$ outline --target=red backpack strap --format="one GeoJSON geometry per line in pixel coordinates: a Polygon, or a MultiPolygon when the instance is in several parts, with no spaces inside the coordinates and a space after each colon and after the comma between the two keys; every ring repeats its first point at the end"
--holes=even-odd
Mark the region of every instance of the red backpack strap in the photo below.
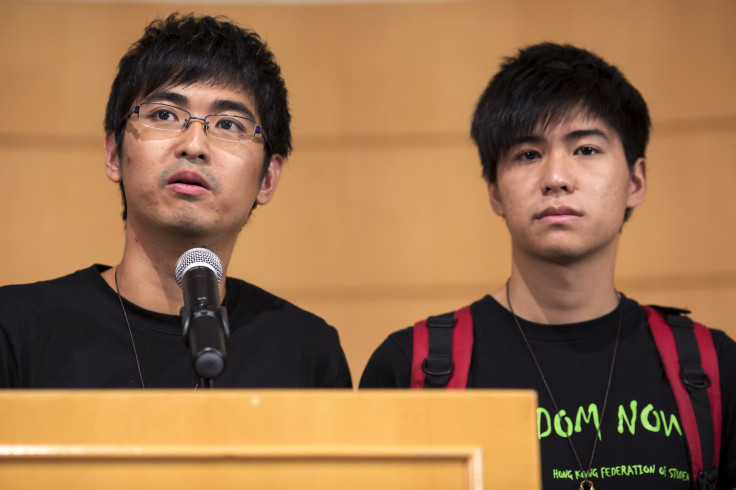
{"type": "Polygon", "coordinates": [[[467,380],[472,352],[473,338],[473,323],[469,305],[452,313],[430,317],[415,324],[413,330],[413,348],[411,378],[411,388],[451,388],[464,389],[467,385],[467,380]]]}
{"type": "Polygon", "coordinates": [[[689,311],[655,306],[644,306],[650,328],[662,360],[667,377],[675,398],[690,453],[694,481],[698,489],[714,488],[720,451],[721,427],[721,406],[720,379],[717,357],[712,337],[708,328],[681,314],[689,311]]]}

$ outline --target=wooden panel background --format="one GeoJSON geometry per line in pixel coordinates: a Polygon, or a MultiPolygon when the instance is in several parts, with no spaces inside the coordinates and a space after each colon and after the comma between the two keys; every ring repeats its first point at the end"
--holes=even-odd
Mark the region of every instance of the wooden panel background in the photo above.
{"type": "Polygon", "coordinates": [[[230,271],[325,317],[339,329],[356,383],[372,350],[391,332],[429,314],[444,312],[472,301],[502,284],[509,271],[509,240],[502,221],[491,213],[475,149],[468,135],[473,105],[503,56],[512,54],[519,46],[545,40],[574,43],[592,49],[622,69],[648,100],[654,123],[649,156],[650,196],[624,229],[616,282],[623,292],[641,301],[692,307],[695,317],[736,337],[736,326],[729,308],[736,299],[736,168],[731,151],[736,139],[735,44],[736,2],[675,0],[592,2],[575,0],[461,1],[386,4],[278,4],[13,2],[0,0],[0,174],[4,189],[0,196],[0,285],[52,278],[95,263],[117,264],[123,247],[118,188],[105,179],[102,122],[107,95],[119,58],[149,20],[178,9],[227,16],[258,31],[274,51],[286,77],[294,118],[295,150],[274,202],[257,210],[238,242],[230,271]]]}

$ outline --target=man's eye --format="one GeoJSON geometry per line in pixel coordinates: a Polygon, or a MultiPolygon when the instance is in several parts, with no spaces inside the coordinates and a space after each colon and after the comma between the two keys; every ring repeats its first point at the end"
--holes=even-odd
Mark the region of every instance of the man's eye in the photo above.
{"type": "Polygon", "coordinates": [[[540,153],[534,150],[527,150],[522,152],[517,156],[517,160],[526,161],[530,161],[540,157],[540,153]]]}
{"type": "Polygon", "coordinates": [[[162,121],[166,121],[168,122],[175,121],[178,119],[175,113],[165,109],[161,109],[156,111],[152,113],[151,118],[155,120],[162,121]]]}
{"type": "Polygon", "coordinates": [[[599,153],[597,149],[591,147],[583,146],[585,147],[580,147],[576,152],[584,156],[591,156],[599,153]]]}
{"type": "Polygon", "coordinates": [[[217,121],[216,128],[223,131],[230,132],[245,132],[245,128],[243,124],[236,120],[232,118],[222,118],[217,121]]]}

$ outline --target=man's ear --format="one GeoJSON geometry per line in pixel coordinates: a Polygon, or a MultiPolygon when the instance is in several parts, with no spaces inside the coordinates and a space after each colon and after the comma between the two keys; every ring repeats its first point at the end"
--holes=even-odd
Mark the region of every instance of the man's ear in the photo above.
{"type": "Polygon", "coordinates": [[[105,170],[107,177],[112,181],[119,184],[122,178],[120,163],[120,156],[114,133],[112,132],[107,132],[105,137],[104,148],[106,157],[105,170]]]}
{"type": "Polygon", "coordinates": [[[490,204],[495,214],[499,216],[504,217],[505,213],[499,190],[497,184],[491,183],[489,179],[485,178],[488,189],[490,204]]]}
{"type": "Polygon", "coordinates": [[[264,205],[271,201],[274,195],[279,182],[283,165],[283,159],[281,155],[275,154],[271,156],[268,168],[265,173],[256,197],[256,203],[259,205],[264,205]]]}
{"type": "Polygon", "coordinates": [[[627,201],[627,208],[635,208],[645,201],[647,194],[646,160],[643,158],[639,158],[631,169],[630,174],[629,189],[627,201]]]}

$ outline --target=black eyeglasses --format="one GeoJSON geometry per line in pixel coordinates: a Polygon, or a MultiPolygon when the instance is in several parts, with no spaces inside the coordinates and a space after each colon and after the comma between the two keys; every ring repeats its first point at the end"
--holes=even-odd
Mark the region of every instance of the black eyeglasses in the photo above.
{"type": "Polygon", "coordinates": [[[129,117],[136,115],[140,123],[145,126],[153,129],[170,132],[172,137],[177,133],[185,132],[192,120],[202,121],[204,129],[207,135],[220,140],[238,142],[252,141],[262,143],[266,143],[262,128],[254,121],[243,116],[224,114],[216,114],[199,117],[194,116],[186,110],[172,105],[156,102],[148,102],[134,106],[129,117]]]}

